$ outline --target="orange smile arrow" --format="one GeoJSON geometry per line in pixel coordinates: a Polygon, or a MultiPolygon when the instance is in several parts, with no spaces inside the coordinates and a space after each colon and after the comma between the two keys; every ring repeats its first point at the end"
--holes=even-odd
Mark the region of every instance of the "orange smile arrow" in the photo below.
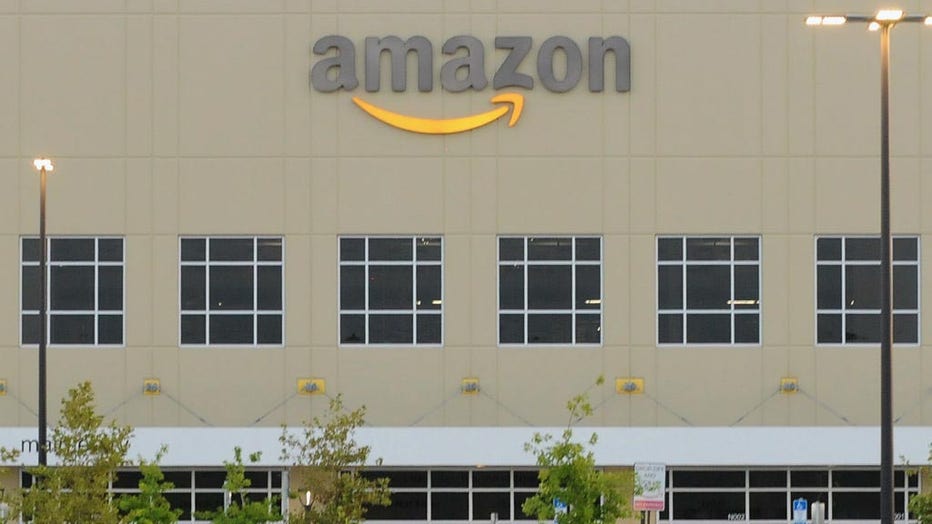
{"type": "Polygon", "coordinates": [[[509,104],[513,109],[508,125],[512,128],[517,122],[523,109],[524,99],[523,95],[516,93],[505,93],[492,97],[490,102],[503,105],[492,110],[474,115],[449,119],[431,119],[415,117],[392,112],[366,102],[358,97],[353,97],[353,102],[368,114],[380,121],[397,128],[412,132],[430,134],[447,134],[458,133],[474,129],[489,124],[506,114],[509,110],[509,104]]]}

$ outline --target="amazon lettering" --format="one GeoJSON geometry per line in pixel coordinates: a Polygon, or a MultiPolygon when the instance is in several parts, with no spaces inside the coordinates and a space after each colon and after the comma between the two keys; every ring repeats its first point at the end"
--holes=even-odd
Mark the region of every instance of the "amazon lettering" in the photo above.
{"type": "MultiPolygon", "coordinates": [[[[413,36],[405,40],[397,36],[380,37],[366,37],[364,43],[364,83],[366,92],[378,92],[381,88],[383,55],[389,54],[391,89],[396,92],[407,91],[409,55],[415,55],[417,91],[428,92],[434,90],[434,56],[432,43],[425,36],[413,36]]],[[[443,90],[454,92],[471,90],[482,91],[489,83],[485,66],[485,48],[483,42],[473,36],[459,35],[446,40],[441,48],[442,54],[452,56],[440,68],[439,80],[443,90]]],[[[314,64],[310,72],[310,85],[319,92],[350,91],[358,87],[356,48],[350,39],[337,35],[328,35],[317,40],[312,48],[315,55],[329,55],[314,64]]],[[[546,90],[559,93],[566,92],[579,85],[583,75],[583,52],[574,40],[564,36],[552,36],[543,41],[536,53],[536,77],[546,90]]],[[[587,44],[588,88],[592,93],[604,91],[606,61],[614,69],[615,92],[630,91],[630,45],[622,36],[590,37],[587,44]]],[[[533,42],[531,36],[501,36],[494,39],[495,48],[507,52],[492,77],[492,86],[495,90],[514,87],[534,89],[535,77],[518,71],[532,52],[533,42]]]]}

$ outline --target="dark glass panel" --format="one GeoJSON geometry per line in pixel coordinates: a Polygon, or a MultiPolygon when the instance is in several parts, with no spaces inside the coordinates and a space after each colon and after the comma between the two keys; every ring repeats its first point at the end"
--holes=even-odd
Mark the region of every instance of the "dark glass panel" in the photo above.
{"type": "Polygon", "coordinates": [[[734,318],[734,342],[738,343],[755,344],[759,343],[760,335],[759,314],[736,314],[734,318]]]}
{"type": "Polygon", "coordinates": [[[575,255],[577,261],[597,261],[601,260],[601,243],[599,238],[576,238],[576,251],[575,255]]]}
{"type": "Polygon", "coordinates": [[[282,471],[271,471],[271,488],[280,488],[282,485],[282,471]]]}
{"type": "Polygon", "coordinates": [[[566,265],[528,265],[528,287],[527,292],[529,309],[570,309],[572,305],[572,266],[566,265]]]}
{"type": "Polygon", "coordinates": [[[845,277],[846,294],[845,303],[846,309],[879,309],[881,300],[880,283],[880,265],[860,266],[850,266],[846,266],[845,277]]]}
{"type": "Polygon", "coordinates": [[[513,496],[514,502],[514,508],[515,516],[514,520],[527,520],[536,521],[537,519],[532,516],[525,513],[522,508],[525,501],[535,495],[535,492],[514,492],[513,496]]]}
{"type": "Polygon", "coordinates": [[[439,265],[435,266],[416,266],[417,290],[416,305],[417,309],[440,310],[442,305],[441,298],[441,269],[439,265]]]}
{"type": "Polygon", "coordinates": [[[918,266],[893,266],[893,305],[894,309],[918,309],[918,266]]]}
{"type": "Polygon", "coordinates": [[[573,327],[571,314],[529,314],[527,318],[528,344],[567,344],[572,342],[573,327]]]}
{"type": "Polygon", "coordinates": [[[684,316],[680,314],[660,314],[658,317],[658,343],[683,343],[683,320],[684,316]]]}
{"type": "MultiPolygon", "coordinates": [[[[828,472],[824,470],[795,470],[790,472],[790,485],[794,487],[828,487],[828,472]]],[[[794,496],[794,500],[800,497],[794,496]]]]}
{"type": "Polygon", "coordinates": [[[209,341],[210,344],[254,344],[254,320],[253,315],[249,314],[245,315],[222,315],[216,314],[210,316],[209,341]]]}
{"type": "Polygon", "coordinates": [[[441,341],[441,315],[437,314],[418,314],[416,319],[417,325],[417,344],[439,344],[441,341]]]}
{"type": "Polygon", "coordinates": [[[366,343],[365,321],[365,316],[360,314],[356,315],[346,314],[340,314],[340,341],[344,344],[362,344],[366,343]]]}
{"type": "Polygon", "coordinates": [[[211,238],[209,244],[209,256],[211,261],[254,261],[254,239],[250,238],[211,238]]]}
{"type": "Polygon", "coordinates": [[[427,472],[420,470],[402,470],[398,471],[372,470],[360,471],[360,475],[368,479],[388,478],[390,481],[389,485],[391,489],[404,488],[427,488],[427,472]]]}
{"type": "Polygon", "coordinates": [[[673,519],[692,520],[730,520],[729,515],[734,519],[736,515],[741,515],[743,521],[746,514],[744,492],[680,492],[675,494],[675,502],[673,510],[673,519]]]}
{"type": "Polygon", "coordinates": [[[770,487],[786,487],[787,483],[787,473],[783,470],[775,470],[771,471],[765,470],[753,470],[749,472],[749,484],[751,488],[770,487]]]}
{"type": "Polygon", "coordinates": [[[142,474],[138,471],[119,471],[113,481],[112,486],[115,489],[139,489],[139,482],[142,478],[142,474]]]}
{"type": "Polygon", "coordinates": [[[679,261],[683,259],[683,240],[680,238],[660,238],[657,240],[658,260],[663,261],[679,261]]]}
{"type": "Polygon", "coordinates": [[[856,492],[846,492],[834,491],[832,498],[832,520],[856,519],[861,520],[875,519],[880,519],[880,495],[879,491],[856,492]]]}
{"type": "Polygon", "coordinates": [[[206,240],[202,238],[183,238],[181,241],[181,261],[206,261],[206,240]]]}
{"type": "Polygon", "coordinates": [[[751,492],[749,495],[749,511],[751,520],[783,520],[787,519],[787,496],[785,491],[778,492],[751,492]]]}
{"type": "Polygon", "coordinates": [[[918,342],[918,316],[915,314],[893,314],[893,321],[894,343],[914,344],[918,342]]]}
{"type": "Polygon", "coordinates": [[[282,344],[282,316],[275,314],[273,315],[258,315],[257,320],[257,344],[282,344]]]}
{"type": "Polygon", "coordinates": [[[264,488],[268,487],[268,471],[245,471],[245,478],[250,481],[250,488],[264,488]]]}
{"type": "Polygon", "coordinates": [[[880,339],[881,324],[879,314],[849,314],[845,316],[845,343],[878,343],[880,339]]]}
{"type": "Polygon", "coordinates": [[[583,314],[576,314],[576,337],[575,342],[579,344],[597,344],[601,342],[601,315],[583,314]]]}
{"type": "Polygon", "coordinates": [[[524,261],[524,239],[520,238],[499,238],[499,261],[524,261]]]}
{"type": "Polygon", "coordinates": [[[362,266],[340,266],[340,308],[344,310],[361,310],[365,309],[365,268],[362,266]]]}
{"type": "Polygon", "coordinates": [[[510,505],[511,493],[507,491],[503,492],[473,492],[473,513],[472,518],[475,520],[489,520],[492,513],[497,513],[500,519],[504,519],[510,517],[510,505]]]}
{"type": "Polygon", "coordinates": [[[700,266],[692,265],[686,267],[686,291],[687,309],[730,309],[731,279],[730,267],[722,265],[704,265],[700,266]]]}
{"type": "Polygon", "coordinates": [[[123,268],[120,266],[100,266],[98,269],[98,308],[101,310],[123,310],[123,268]]]}
{"type": "Polygon", "coordinates": [[[416,257],[418,261],[440,261],[442,257],[441,245],[441,238],[437,237],[424,237],[416,239],[416,257]]]}
{"type": "Polygon", "coordinates": [[[34,344],[38,344],[40,334],[39,321],[39,314],[23,314],[21,322],[21,333],[22,339],[21,343],[24,345],[34,344]]]}
{"type": "Polygon", "coordinates": [[[206,309],[206,268],[203,266],[181,266],[181,310],[202,310],[206,309]]]}
{"type": "Polygon", "coordinates": [[[95,323],[93,315],[50,315],[50,325],[49,342],[53,344],[94,344],[95,323]]]}
{"type": "Polygon", "coordinates": [[[123,239],[118,239],[107,238],[103,239],[98,239],[98,260],[102,262],[119,262],[123,261],[123,239]]]}
{"type": "Polygon", "coordinates": [[[24,262],[39,262],[41,257],[39,238],[22,238],[22,256],[21,260],[24,262]]]}
{"type": "Polygon", "coordinates": [[[226,477],[226,471],[210,471],[196,470],[194,474],[195,489],[222,488],[226,477]]]}
{"type": "Polygon", "coordinates": [[[679,265],[663,265],[658,267],[658,301],[659,309],[683,309],[683,285],[682,276],[683,267],[679,265]]]}
{"type": "Polygon", "coordinates": [[[164,472],[163,470],[164,480],[173,484],[175,489],[187,489],[191,487],[191,473],[188,471],[173,471],[169,470],[164,472]]]}
{"type": "Polygon", "coordinates": [[[741,488],[745,487],[745,471],[709,471],[675,470],[672,477],[674,487],[679,488],[741,488]]]}
{"type": "Polygon", "coordinates": [[[365,514],[365,518],[369,521],[378,520],[418,520],[425,521],[427,518],[427,492],[396,492],[391,494],[391,504],[388,506],[369,506],[365,514]]]}
{"type": "Polygon", "coordinates": [[[528,252],[528,260],[536,260],[540,261],[547,260],[572,260],[572,239],[563,237],[532,237],[527,240],[528,252]]]}
{"type": "Polygon", "coordinates": [[[257,239],[257,261],[282,261],[282,255],[283,239],[280,237],[271,237],[269,238],[261,238],[257,239]]]}
{"type": "Polygon", "coordinates": [[[854,260],[861,261],[880,261],[880,241],[876,236],[871,238],[847,238],[845,241],[845,253],[846,259],[850,261],[854,260]]]}
{"type": "Polygon", "coordinates": [[[408,310],[413,309],[413,273],[411,265],[399,266],[390,266],[370,265],[368,279],[369,289],[369,308],[375,310],[389,310],[393,309],[408,310]]]}
{"type": "Polygon", "coordinates": [[[22,266],[22,300],[21,305],[23,310],[39,310],[41,298],[39,290],[40,284],[40,270],[39,266],[22,266]]]}
{"type": "Polygon", "coordinates": [[[819,314],[817,324],[817,342],[821,344],[827,344],[842,343],[842,318],[841,314],[819,314]]]}
{"type": "Polygon", "coordinates": [[[433,492],[431,495],[431,520],[468,520],[469,516],[468,505],[469,507],[468,493],[464,492],[433,492]]]}
{"type": "Polygon", "coordinates": [[[880,470],[834,470],[831,476],[832,481],[831,484],[834,487],[875,487],[880,488],[880,470]]]}
{"type": "Polygon", "coordinates": [[[206,315],[181,315],[181,344],[206,344],[206,315]]]}
{"type": "Polygon", "coordinates": [[[502,487],[506,488],[510,486],[510,471],[481,470],[473,472],[473,488],[487,488],[502,487]]]}
{"type": "Polygon", "coordinates": [[[186,492],[184,493],[166,493],[164,496],[169,503],[172,509],[181,509],[182,513],[178,517],[180,521],[190,521],[192,516],[191,505],[191,492],[186,492]]]}
{"type": "Polygon", "coordinates": [[[361,238],[340,238],[340,261],[365,261],[365,239],[361,238]]]}
{"type": "Polygon", "coordinates": [[[81,261],[92,262],[96,260],[95,253],[95,239],[52,238],[50,241],[50,247],[49,260],[54,261],[81,261]]]}
{"type": "Polygon", "coordinates": [[[575,300],[577,309],[592,309],[597,310],[601,308],[601,268],[598,266],[576,266],[576,298],[575,300]]]}
{"type": "Polygon", "coordinates": [[[514,343],[525,343],[524,332],[524,315],[518,314],[499,314],[499,343],[505,344],[514,343]]]}
{"type": "Polygon", "coordinates": [[[896,261],[918,261],[918,240],[915,238],[893,238],[893,259],[896,261]]]}
{"type": "Polygon", "coordinates": [[[257,308],[260,310],[282,310],[282,268],[278,266],[259,266],[256,268],[257,274],[257,308]]]}
{"type": "Polygon", "coordinates": [[[688,314],[686,320],[686,339],[687,343],[731,343],[731,324],[730,315],[726,314],[688,314]]]}
{"type": "Polygon", "coordinates": [[[841,309],[842,305],[841,298],[842,298],[841,269],[841,265],[819,265],[817,268],[817,308],[822,309],[841,309]]]}
{"type": "Polygon", "coordinates": [[[410,238],[369,238],[369,243],[368,260],[373,261],[409,261],[413,260],[412,241],[410,238]]]}
{"type": "Polygon", "coordinates": [[[499,309],[524,309],[524,266],[520,265],[504,265],[499,267],[499,309]]]}
{"type": "Polygon", "coordinates": [[[195,501],[194,506],[195,512],[215,511],[223,508],[224,500],[224,494],[221,492],[209,492],[205,493],[201,492],[195,492],[194,497],[195,501]]]}
{"type": "Polygon", "coordinates": [[[757,266],[738,265],[734,267],[734,300],[733,305],[735,309],[759,309],[759,272],[757,266]]]}
{"type": "Polygon", "coordinates": [[[745,261],[754,261],[759,259],[759,239],[755,237],[739,237],[734,239],[734,260],[745,261]]]}
{"type": "Polygon", "coordinates": [[[532,470],[517,470],[513,472],[514,478],[514,486],[517,488],[523,487],[532,488],[537,488],[540,484],[538,471],[532,470]]]}
{"type": "Polygon", "coordinates": [[[817,241],[817,261],[841,261],[841,238],[819,238],[817,241]]]}
{"type": "Polygon", "coordinates": [[[98,344],[123,345],[123,319],[122,315],[98,315],[98,344]]]}
{"type": "Polygon", "coordinates": [[[210,310],[250,310],[254,309],[253,295],[254,291],[253,274],[253,266],[211,266],[209,275],[210,310]]]}
{"type": "Polygon", "coordinates": [[[459,488],[467,488],[469,480],[469,471],[448,471],[440,470],[431,472],[431,484],[432,488],[452,487],[459,488]]]}
{"type": "Polygon", "coordinates": [[[50,266],[50,309],[57,310],[66,310],[89,311],[94,309],[95,280],[93,266],[50,266]]]}
{"type": "Polygon", "coordinates": [[[413,342],[413,319],[411,314],[394,315],[372,314],[369,317],[369,343],[376,344],[389,344],[394,343],[409,344],[413,342]]]}
{"type": "Polygon", "coordinates": [[[719,238],[698,238],[686,238],[686,260],[712,260],[727,261],[731,260],[731,240],[725,237],[719,238]]]}

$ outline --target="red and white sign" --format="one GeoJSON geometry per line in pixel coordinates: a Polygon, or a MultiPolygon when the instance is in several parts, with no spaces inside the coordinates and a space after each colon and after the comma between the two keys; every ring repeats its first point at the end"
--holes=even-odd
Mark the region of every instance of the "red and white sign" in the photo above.
{"type": "Polygon", "coordinates": [[[633,503],[633,509],[637,511],[663,511],[665,507],[665,499],[666,471],[665,464],[651,463],[635,463],[635,493],[633,503]]]}

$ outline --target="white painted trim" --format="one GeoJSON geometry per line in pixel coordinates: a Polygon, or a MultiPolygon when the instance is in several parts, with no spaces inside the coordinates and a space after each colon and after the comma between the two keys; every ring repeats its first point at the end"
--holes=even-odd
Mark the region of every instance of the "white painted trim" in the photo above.
{"type": "MultiPolygon", "coordinates": [[[[598,464],[631,466],[636,462],[656,462],[676,466],[720,467],[729,466],[875,466],[879,464],[879,429],[875,427],[641,427],[637,428],[595,427],[575,428],[575,435],[585,440],[595,431],[600,439],[594,450],[598,464]]],[[[386,467],[499,466],[534,467],[533,457],[524,451],[523,445],[537,431],[559,435],[563,428],[489,427],[380,427],[358,429],[357,442],[372,446],[372,459],[381,457],[386,467]]],[[[136,429],[130,456],[152,457],[162,444],[169,445],[163,466],[218,466],[231,459],[233,446],[240,446],[247,452],[262,451],[262,466],[281,466],[279,441],[281,428],[200,428],[151,427],[136,429]]],[[[915,465],[927,463],[932,439],[932,427],[900,427],[895,429],[895,456],[915,465]]],[[[37,429],[28,427],[0,427],[0,445],[19,448],[23,440],[36,439],[37,429]]],[[[21,458],[22,464],[36,464],[37,453],[25,452],[21,458]]]]}

